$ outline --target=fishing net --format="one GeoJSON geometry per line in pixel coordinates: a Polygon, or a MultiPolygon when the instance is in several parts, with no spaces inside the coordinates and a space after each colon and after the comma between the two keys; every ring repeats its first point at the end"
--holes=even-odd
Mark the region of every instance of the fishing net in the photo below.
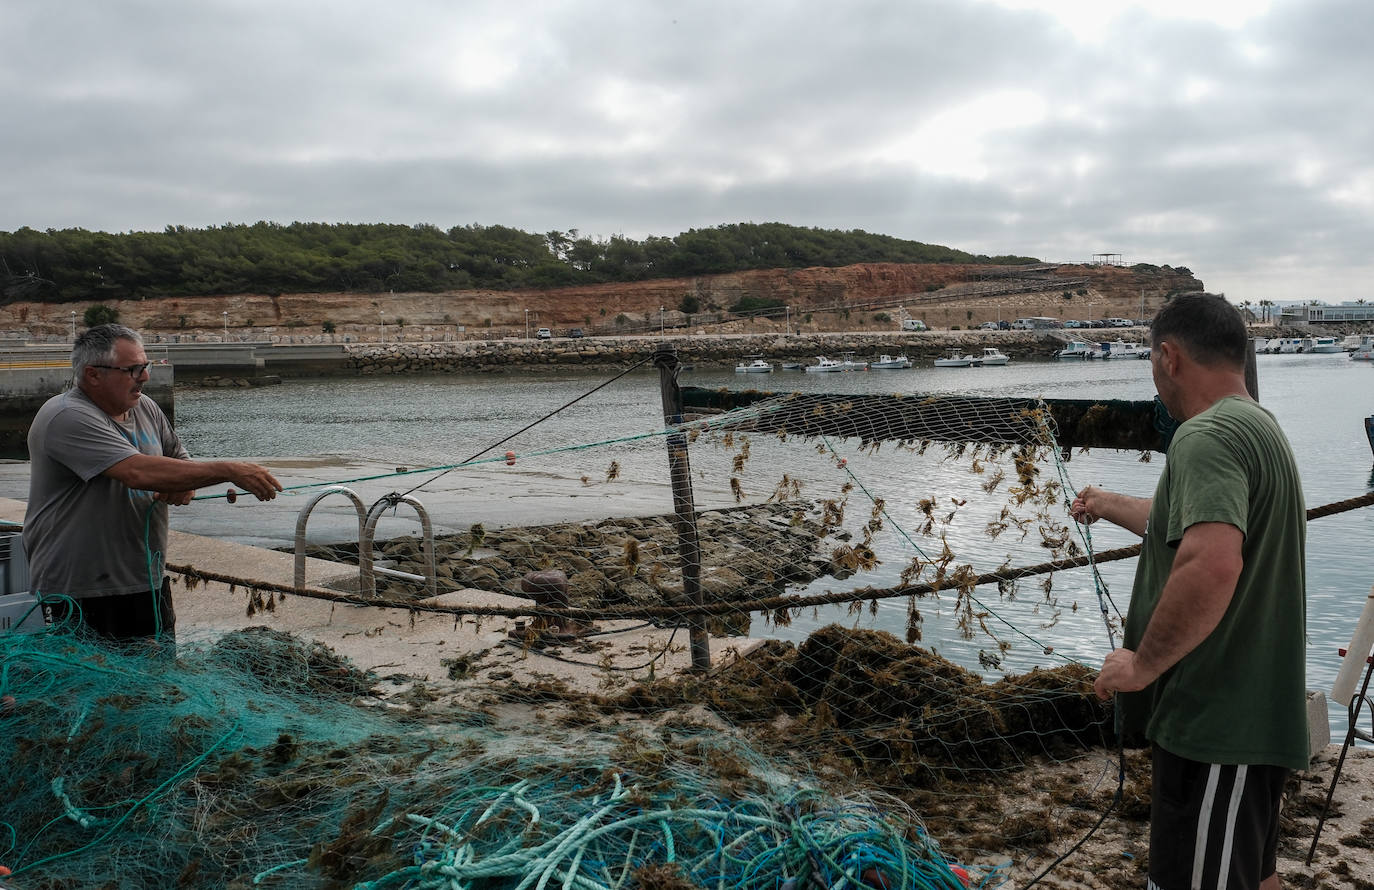
{"type": "MultiPolygon", "coordinates": [[[[1133,448],[1107,460],[1133,463],[1157,441],[1152,408],[968,397],[696,393],[681,422],[665,426],[657,406],[629,411],[615,437],[577,420],[512,436],[490,457],[346,482],[365,503],[398,508],[410,497],[463,509],[435,509],[432,551],[398,510],[378,525],[375,586],[339,592],[343,601],[454,613],[454,620],[505,633],[505,643],[557,676],[568,659],[604,673],[597,684],[531,683],[454,658],[450,679],[468,694],[463,708],[372,695],[375,681],[316,644],[266,630],[243,630],[154,662],[59,634],[4,637],[5,690],[19,702],[0,729],[13,761],[5,865],[53,886],[532,887],[806,887],[869,887],[960,886],[955,865],[987,887],[1006,879],[1007,862],[1045,853],[1067,839],[1048,830],[1044,812],[971,823],[971,814],[1010,790],[1027,766],[1101,756],[1112,743],[1111,712],[1092,697],[1091,677],[1117,620],[1100,573],[1062,561],[1089,562],[1094,543],[1067,516],[1071,447],[1133,448]],[[633,626],[661,633],[631,670],[600,654],[592,635],[633,626]],[[666,653],[688,648],[731,648],[742,654],[703,675],[664,671],[666,653]],[[517,595],[529,606],[492,606],[487,594],[517,595]]],[[[245,576],[248,619],[272,623],[291,603],[245,576]]],[[[1063,792],[1055,808],[1102,811],[1112,790],[1092,785],[1063,792]]],[[[312,553],[362,562],[354,535],[313,536],[312,553]]],[[[351,528],[353,508],[338,498],[320,509],[351,528]]]]}
{"type": "Polygon", "coordinates": [[[827,794],[730,738],[685,727],[574,729],[552,724],[515,733],[491,714],[464,710],[423,714],[379,703],[370,691],[375,680],[322,648],[264,628],[250,628],[212,644],[156,654],[119,651],[62,632],[0,636],[6,703],[0,733],[8,757],[1,860],[22,887],[444,887],[781,887],[806,875],[834,887],[880,879],[887,886],[960,887],[956,871],[911,809],[885,794],[827,794]]]}

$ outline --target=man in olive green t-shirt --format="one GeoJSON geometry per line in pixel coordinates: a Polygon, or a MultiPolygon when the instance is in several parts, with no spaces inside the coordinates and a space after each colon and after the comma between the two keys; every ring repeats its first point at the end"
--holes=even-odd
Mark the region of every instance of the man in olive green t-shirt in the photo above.
{"type": "Polygon", "coordinates": [[[1218,295],[1192,294],[1176,297],[1161,309],[1151,325],[1153,377],[1162,403],[1180,424],[1168,447],[1166,467],[1150,500],[1087,487],[1076,497],[1070,512],[1082,523],[1102,518],[1144,536],[1121,648],[1107,655],[1095,687],[1102,699],[1117,693],[1125,732],[1140,731],[1154,744],[1149,884],[1160,890],[1192,887],[1277,888],[1276,853],[1279,801],[1288,772],[1309,763],[1305,697],[1305,509],[1298,472],[1288,441],[1272,416],[1248,396],[1243,375],[1249,336],[1237,310],[1218,295]]]}

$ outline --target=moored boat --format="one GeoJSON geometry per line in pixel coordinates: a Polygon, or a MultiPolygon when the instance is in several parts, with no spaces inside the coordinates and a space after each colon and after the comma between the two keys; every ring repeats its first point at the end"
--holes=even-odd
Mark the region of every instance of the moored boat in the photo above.
{"type": "Polygon", "coordinates": [[[1335,337],[1327,336],[1318,336],[1316,337],[1306,337],[1301,340],[1300,352],[1308,354],[1329,354],[1343,352],[1335,337]]]}
{"type": "Polygon", "coordinates": [[[820,372],[824,373],[835,372],[840,372],[844,370],[842,363],[838,360],[830,359],[824,356],[817,356],[817,364],[805,366],[804,372],[820,372]]]}
{"type": "Polygon", "coordinates": [[[854,360],[852,351],[843,353],[840,361],[841,369],[845,371],[860,370],[868,370],[868,363],[865,361],[858,361],[854,360]]]}
{"type": "Polygon", "coordinates": [[[735,370],[736,373],[772,373],[774,369],[772,364],[763,359],[762,356],[745,356],[743,361],[736,365],[735,370]]]}
{"type": "Polygon", "coordinates": [[[972,367],[977,361],[972,355],[964,354],[956,347],[951,350],[950,356],[934,359],[934,367],[938,368],[961,367],[972,367]]]}
{"type": "Polygon", "coordinates": [[[1104,359],[1133,358],[1148,357],[1148,347],[1143,347],[1137,342],[1118,339],[1114,341],[1101,343],[1100,357],[1104,359]]]}
{"type": "Polygon", "coordinates": [[[982,366],[1001,366],[1009,363],[1010,357],[1005,354],[1001,353],[999,349],[995,347],[984,347],[980,362],[982,366]]]}
{"type": "Polygon", "coordinates": [[[1098,351],[1085,341],[1070,341],[1065,348],[1057,352],[1057,358],[1065,360],[1084,360],[1098,357],[1098,351]]]}
{"type": "Polygon", "coordinates": [[[907,369],[912,367],[912,363],[908,357],[904,354],[894,355],[882,354],[879,358],[868,363],[869,370],[882,370],[907,369]]]}

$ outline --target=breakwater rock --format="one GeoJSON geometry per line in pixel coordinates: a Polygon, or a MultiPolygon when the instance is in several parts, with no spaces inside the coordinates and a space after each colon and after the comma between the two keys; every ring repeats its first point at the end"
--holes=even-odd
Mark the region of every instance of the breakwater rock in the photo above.
{"type": "MultiPolygon", "coordinates": [[[[567,574],[571,605],[589,609],[613,609],[616,605],[665,606],[685,603],[675,527],[671,515],[486,530],[477,525],[467,533],[435,538],[436,571],[440,590],[471,588],[523,596],[521,580],[528,572],[556,569],[567,574]]],[[[697,514],[702,590],[707,602],[750,600],[780,594],[785,584],[802,584],[827,575],[844,577],[854,572],[845,533],[828,537],[820,509],[808,503],[770,503],[697,514]]],[[[407,535],[378,544],[377,550],[392,568],[418,575],[426,574],[420,539],[407,535]]],[[[421,587],[378,576],[378,592],[393,599],[422,596],[421,587]]],[[[356,545],[344,544],[328,548],[330,558],[356,562],[356,545]]]]}
{"type": "MultiPolygon", "coordinates": [[[[662,338],[639,337],[532,340],[504,340],[433,343],[348,344],[342,369],[361,374],[402,374],[468,372],[501,372],[526,368],[619,367],[650,357],[661,343],[673,347],[683,364],[733,366],[745,355],[761,355],[772,361],[814,362],[817,355],[837,356],[849,352],[862,361],[884,354],[905,353],[914,363],[926,365],[954,348],[980,355],[983,346],[996,346],[1017,360],[1051,359],[1075,333],[1059,330],[1040,332],[984,331],[729,335],[685,335],[662,338]]],[[[1111,336],[1140,339],[1144,329],[1117,329],[1111,336]]]]}

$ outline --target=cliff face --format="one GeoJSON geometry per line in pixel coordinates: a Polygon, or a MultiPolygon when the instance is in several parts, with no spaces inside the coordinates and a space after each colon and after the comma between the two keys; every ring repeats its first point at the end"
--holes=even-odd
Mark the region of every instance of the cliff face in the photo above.
{"type": "MultiPolygon", "coordinates": [[[[445,293],[350,293],[216,296],[119,301],[109,304],[119,311],[122,324],[162,335],[214,335],[227,326],[232,338],[319,334],[326,321],[340,332],[375,337],[384,324],[394,337],[400,321],[408,339],[419,339],[424,328],[455,333],[461,324],[467,338],[524,333],[525,326],[614,330],[617,322],[658,325],[661,314],[668,325],[688,321],[678,308],[690,297],[705,311],[729,308],[745,297],[776,301],[791,307],[792,327],[808,326],[813,330],[891,329],[894,323],[871,317],[885,310],[893,315],[898,304],[933,327],[970,326],[985,321],[1031,315],[1071,318],[1149,315],[1169,293],[1203,288],[1191,274],[1165,268],[1140,272],[1124,267],[1070,265],[1029,267],[990,267],[946,264],[881,264],[840,267],[754,271],[703,277],[525,291],[461,291],[445,293]],[[854,307],[852,312],[833,311],[836,306],[854,307]]],[[[0,331],[58,338],[69,335],[73,312],[78,325],[89,302],[62,304],[14,303],[0,308],[0,331]]]]}

